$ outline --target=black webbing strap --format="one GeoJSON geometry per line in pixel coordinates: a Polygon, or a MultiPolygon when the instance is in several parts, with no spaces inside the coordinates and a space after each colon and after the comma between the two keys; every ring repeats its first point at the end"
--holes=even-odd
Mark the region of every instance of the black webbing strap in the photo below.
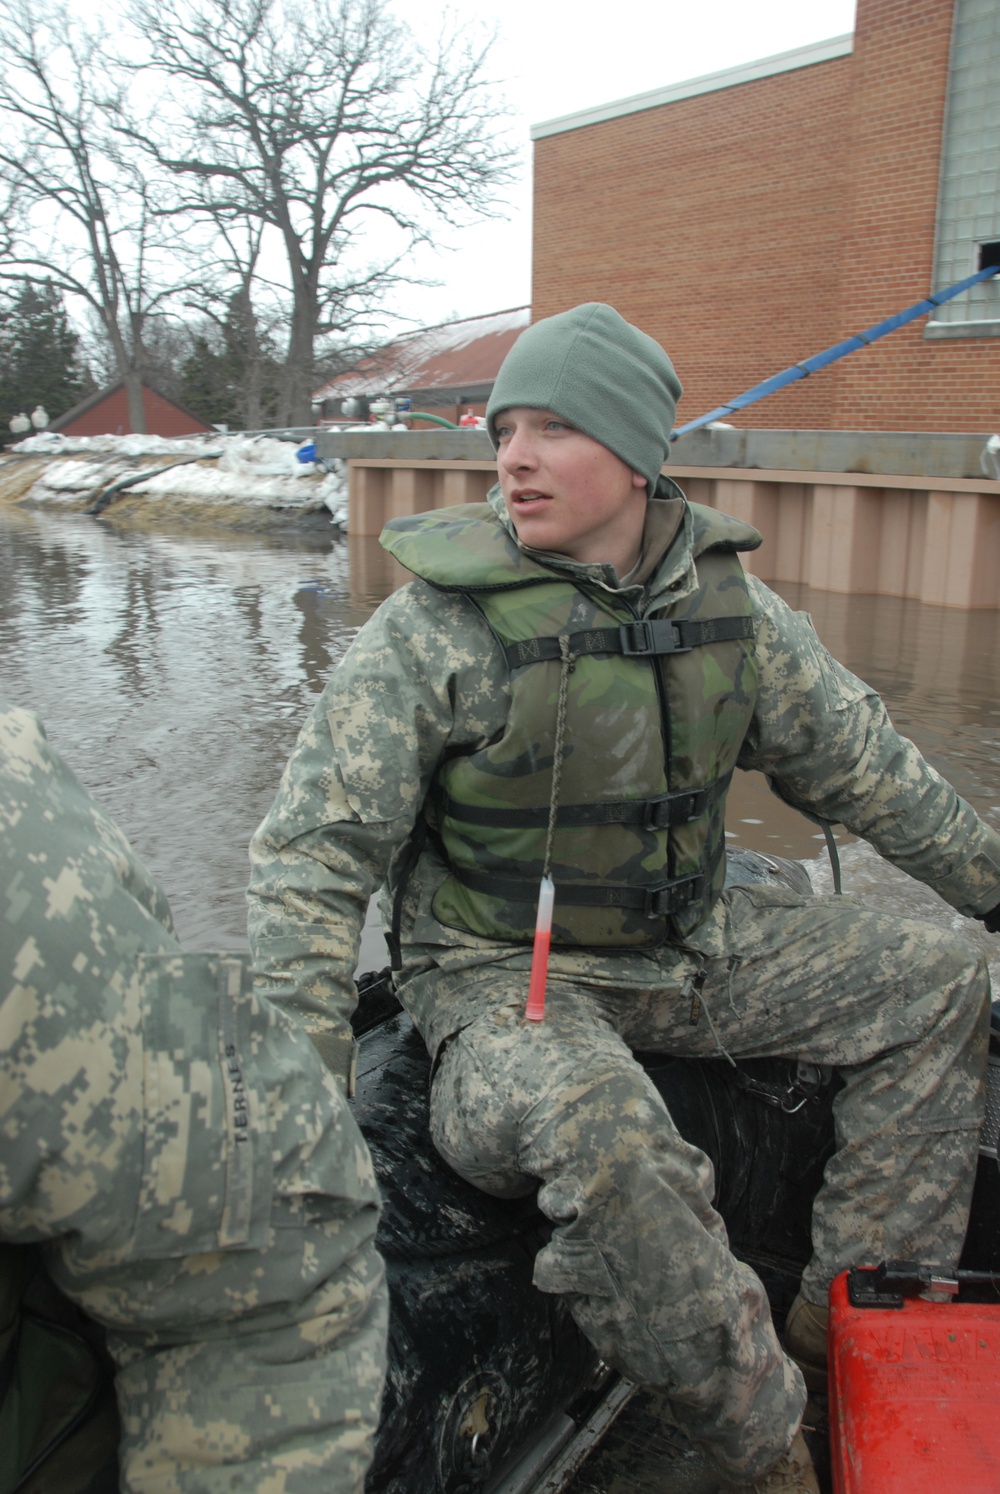
{"type": "MultiPolygon", "coordinates": [[[[634,621],[616,626],[576,632],[569,635],[569,649],[572,657],[608,653],[632,657],[655,657],[687,652],[696,647],[719,642],[753,638],[754,622],[748,615],[701,620],[682,619],[677,621],[660,618],[634,621]]],[[[543,637],[525,640],[506,646],[504,652],[510,669],[561,657],[559,637],[543,637]]]]}
{"type": "MultiPolygon", "coordinates": [[[[671,880],[649,888],[638,888],[606,885],[586,886],[559,880],[556,887],[556,905],[614,908],[640,912],[649,919],[667,918],[683,911],[691,904],[700,900],[705,892],[708,880],[703,873],[671,880]]],[[[489,872],[479,872],[451,866],[451,874],[470,890],[524,905],[533,920],[537,899],[537,881],[499,876],[489,872]]]]}
{"type": "MultiPolygon", "coordinates": [[[[705,877],[698,875],[667,882],[645,889],[605,885],[585,886],[562,882],[557,885],[556,902],[563,905],[614,908],[637,911],[649,918],[668,917],[684,909],[701,897],[705,886],[705,877]]],[[[471,890],[497,897],[507,902],[520,902],[533,911],[537,900],[537,883],[518,878],[508,878],[451,867],[452,875],[471,890]]]]}
{"type": "MultiPolygon", "coordinates": [[[[560,805],[558,811],[558,828],[615,825],[636,826],[655,831],[688,823],[706,814],[725,794],[732,776],[731,772],[708,785],[690,790],[674,791],[651,799],[605,801],[589,804],[560,805]]],[[[444,793],[440,800],[442,812],[454,820],[469,824],[504,826],[510,828],[532,828],[547,825],[549,813],[548,807],[529,808],[476,806],[460,802],[444,793]]]]}

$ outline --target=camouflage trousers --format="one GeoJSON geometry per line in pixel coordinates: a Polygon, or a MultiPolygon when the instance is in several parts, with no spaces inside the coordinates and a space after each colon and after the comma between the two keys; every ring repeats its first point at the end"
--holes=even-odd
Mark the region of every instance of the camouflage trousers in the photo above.
{"type": "Polygon", "coordinates": [[[728,1477],[750,1482],[780,1457],[797,1429],[806,1396],[800,1374],[778,1346],[763,1285],[729,1250],[724,1224],[713,1207],[713,1168],[705,1155],[685,1142],[631,1049],[704,1057],[785,1055],[836,1066],[844,1082],[835,1103],[836,1149],[813,1209],[813,1257],[802,1280],[805,1295],[824,1304],[831,1277],[847,1266],[895,1256],[956,1263],[967,1223],[983,1104],[989,1008],[989,975],[976,953],[957,936],[865,909],[846,897],[804,898],[780,887],[729,889],[700,947],[665,948],[646,957],[649,985],[634,984],[635,960],[627,960],[628,984],[615,986],[606,955],[594,961],[596,976],[551,973],[544,1022],[524,1021],[525,972],[501,963],[486,974],[421,972],[401,994],[439,1034],[452,1028],[438,1053],[431,1105],[432,1134],[442,1155],[466,1179],[495,1196],[517,1196],[539,1184],[538,1204],[554,1225],[551,1241],[537,1256],[534,1279],[541,1290],[563,1293],[579,1326],[605,1360],[634,1381],[663,1387],[688,1434],[709,1446],[728,1477]]]}

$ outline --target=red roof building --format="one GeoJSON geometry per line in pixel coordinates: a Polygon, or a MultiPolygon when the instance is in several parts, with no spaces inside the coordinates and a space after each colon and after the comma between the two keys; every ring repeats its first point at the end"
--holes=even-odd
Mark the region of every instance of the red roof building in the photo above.
{"type": "Polygon", "coordinates": [[[348,399],[363,401],[382,396],[410,399],[413,411],[425,410],[456,423],[469,410],[482,415],[502,360],[520,332],[530,323],[530,310],[527,306],[472,318],[467,318],[406,334],[361,361],[356,368],[338,375],[312,396],[321,424],[344,420],[343,402],[348,399]]]}

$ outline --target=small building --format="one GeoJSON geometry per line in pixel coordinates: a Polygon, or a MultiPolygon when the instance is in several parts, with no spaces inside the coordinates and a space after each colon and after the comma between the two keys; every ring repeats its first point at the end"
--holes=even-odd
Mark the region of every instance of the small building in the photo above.
{"type": "MultiPolygon", "coordinates": [[[[457,320],[403,335],[359,362],[355,368],[339,374],[313,395],[318,422],[327,426],[351,418],[343,409],[345,399],[357,401],[363,413],[367,401],[382,396],[411,400],[412,411],[425,411],[457,424],[468,411],[482,416],[500,365],[518,335],[530,322],[530,308],[526,306],[476,317],[457,320]]],[[[414,429],[428,423],[413,420],[414,429]]]]}
{"type": "MultiPolygon", "coordinates": [[[[120,381],[93,394],[50,423],[48,430],[71,436],[125,435],[133,434],[129,417],[128,402],[124,381],[120,381]]],[[[178,437],[211,432],[213,427],[176,402],[167,398],[144,383],[142,387],[147,434],[165,437],[178,437]]]]}

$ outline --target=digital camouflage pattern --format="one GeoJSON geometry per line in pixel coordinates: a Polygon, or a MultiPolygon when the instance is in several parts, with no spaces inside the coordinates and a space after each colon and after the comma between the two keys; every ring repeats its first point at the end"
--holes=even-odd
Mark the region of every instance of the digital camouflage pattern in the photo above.
{"type": "MultiPolygon", "coordinates": [[[[954,1261],[967,1215],[983,1099],[989,976],[961,939],[868,912],[844,898],[802,899],[770,888],[732,891],[683,943],[642,950],[552,949],[546,1021],[522,1020],[531,950],[443,925],[431,906],[446,870],[419,832],[426,798],[442,762],[455,753],[480,750],[504,731],[511,685],[502,652],[478,610],[463,598],[416,580],[389,598],[360,633],[302,729],[275,801],[251,846],[250,933],[263,990],[303,1015],[327,1061],[347,1080],[358,939],[369,897],[387,880],[383,918],[412,844],[420,851],[401,906],[402,965],[396,987],[439,1065],[432,1101],[435,1141],[460,1172],[497,1192],[528,1192],[541,1182],[539,1201],[555,1225],[552,1243],[538,1258],[538,1285],[565,1293],[585,1333],[633,1379],[667,1386],[687,1427],[710,1443],[730,1475],[750,1479],[786,1447],[801,1412],[803,1384],[776,1347],[759,1282],[731,1256],[711,1207],[712,1171],[704,1157],[682,1143],[630,1054],[630,1047],[718,1056],[781,1054],[837,1064],[847,1081],[836,1102],[838,1151],[815,1207],[814,1258],[806,1274],[806,1292],[821,1302],[833,1271],[890,1254],[954,1261]]],[[[767,586],[747,578],[755,626],[756,704],[737,762],[766,773],[779,793],[819,816],[844,825],[968,916],[1000,902],[1000,839],[892,726],[877,695],[829,656],[805,615],[793,613],[767,586]]],[[[647,520],[645,565],[621,592],[642,616],[669,615],[698,585],[690,514],[677,540],[655,500],[647,520]]],[[[614,571],[545,556],[552,574],[614,591],[614,571]]],[[[496,488],[489,501],[496,521],[509,528],[496,488]]]]}
{"type": "Polygon", "coordinates": [[[383,1376],[386,1298],[382,1267],[373,1246],[379,1202],[368,1152],[346,1104],[296,1023],[255,994],[245,957],[184,953],[174,937],[168,905],[122,836],[50,748],[35,716],[0,707],[0,1137],[0,1240],[41,1247],[50,1278],[105,1331],[117,1369],[123,1489],[153,1494],[237,1488],[274,1494],[359,1494],[369,1462],[383,1376]]]}
{"type": "Polygon", "coordinates": [[[463,1026],[444,1046],[433,1088],[432,1130],[441,1153],[467,1180],[497,1196],[518,1196],[541,1182],[538,1203],[557,1228],[534,1264],[536,1285],[569,1295],[575,1319],[604,1359],[637,1381],[664,1387],[688,1433],[709,1442],[731,1476],[748,1480],[767,1468],[789,1443],[801,1413],[805,1391],[776,1344],[763,1287],[752,1271],[729,1254],[724,1226],[712,1206],[714,1179],[709,1161],[680,1137],[659,1094],[631,1051],[717,1058],[787,1054],[839,1067],[847,1082],[836,1103],[838,1144],[812,1215],[814,1252],[802,1288],[814,1301],[825,1302],[829,1281],[846,1263],[874,1264],[888,1256],[957,1264],[966,1228],[981,1120],[989,1011],[988,980],[977,954],[956,937],[862,908],[847,897],[809,898],[777,885],[729,889],[689,949],[651,954],[644,987],[623,988],[606,975],[549,976],[544,1022],[524,1022],[525,974],[511,970],[478,978],[426,971],[403,990],[406,1000],[462,1013],[463,1026]]]}

